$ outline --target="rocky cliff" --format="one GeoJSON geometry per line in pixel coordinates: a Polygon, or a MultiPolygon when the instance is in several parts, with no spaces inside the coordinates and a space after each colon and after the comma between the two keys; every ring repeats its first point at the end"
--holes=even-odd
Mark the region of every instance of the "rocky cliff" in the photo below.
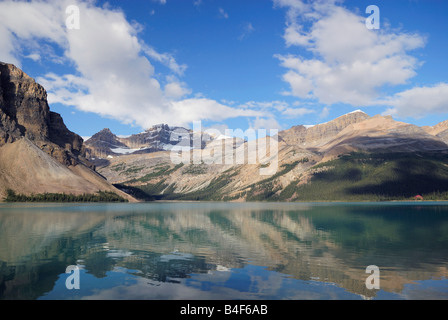
{"type": "Polygon", "coordinates": [[[31,78],[19,69],[10,64],[0,63],[0,109],[2,121],[2,139],[0,143],[12,142],[24,136],[31,140],[40,141],[49,139],[49,129],[48,122],[50,115],[50,111],[46,99],[46,91],[31,78]]]}
{"type": "MultiPolygon", "coordinates": [[[[181,146],[188,146],[195,147],[196,145],[193,140],[194,136],[192,130],[181,127],[171,127],[166,124],[159,124],[148,129],[143,132],[126,137],[119,137],[114,134],[107,128],[102,130],[94,135],[85,142],[88,158],[95,160],[99,158],[106,158],[109,156],[117,156],[125,154],[141,154],[152,153],[160,151],[166,151],[181,146]]],[[[204,148],[207,143],[213,139],[210,135],[202,134],[202,141],[197,145],[204,148]]]]}
{"type": "MultiPolygon", "coordinates": [[[[188,163],[177,165],[172,162],[170,152],[156,152],[149,154],[125,154],[114,157],[97,169],[112,182],[139,188],[148,194],[165,199],[208,200],[233,200],[237,201],[268,200],[292,201],[296,199],[328,199],[332,200],[357,199],[370,199],[379,195],[386,199],[405,197],[402,190],[407,189],[406,198],[411,193],[443,194],[448,191],[448,146],[442,137],[448,132],[444,122],[430,129],[394,120],[392,117],[377,115],[372,117],[359,110],[342,116],[326,123],[313,126],[296,126],[278,133],[278,163],[272,176],[261,175],[259,170],[271,165],[264,163],[219,163],[206,164],[223,141],[218,138],[213,139],[201,152],[203,163],[188,163]],[[365,189],[365,198],[357,193],[365,189]],[[327,194],[319,197],[320,192],[325,189],[327,194]],[[330,188],[337,190],[329,196],[330,188]]],[[[235,148],[235,160],[239,154],[247,154],[248,144],[244,143],[235,148]]]]}
{"type": "Polygon", "coordinates": [[[93,170],[93,166],[85,159],[86,151],[81,137],[67,129],[61,116],[50,110],[45,89],[20,69],[13,65],[0,62],[0,201],[4,197],[6,189],[11,189],[18,193],[30,194],[47,192],[80,194],[85,193],[94,193],[100,190],[116,192],[125,197],[130,198],[115,188],[93,170]]]}
{"type": "Polygon", "coordinates": [[[86,141],[87,148],[87,156],[94,159],[97,158],[105,158],[109,155],[115,154],[111,149],[118,148],[128,148],[124,143],[120,142],[118,137],[114,134],[107,127],[94,135],[86,141]]]}
{"type": "Polygon", "coordinates": [[[296,145],[308,148],[317,147],[326,143],[336,136],[340,132],[347,127],[352,124],[361,122],[370,118],[370,116],[359,110],[344,115],[326,123],[306,127],[302,125],[293,127],[290,129],[280,132],[280,140],[290,145],[296,145]]]}
{"type": "Polygon", "coordinates": [[[443,141],[448,144],[448,120],[446,120],[434,126],[430,126],[422,127],[428,134],[433,135],[437,137],[443,141]]]}
{"type": "Polygon", "coordinates": [[[50,111],[47,100],[47,94],[44,88],[21,70],[10,64],[0,63],[0,146],[6,143],[11,143],[23,137],[27,138],[48,154],[55,158],[61,163],[65,165],[74,165],[80,162],[89,165],[85,157],[85,151],[82,138],[78,135],[68,130],[59,114],[50,111]]]}

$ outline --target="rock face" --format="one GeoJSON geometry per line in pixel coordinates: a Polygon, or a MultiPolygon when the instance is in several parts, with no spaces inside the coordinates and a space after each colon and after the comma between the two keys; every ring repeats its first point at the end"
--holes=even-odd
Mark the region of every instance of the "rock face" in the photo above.
{"type": "Polygon", "coordinates": [[[87,151],[87,156],[91,158],[105,158],[109,155],[113,155],[112,149],[117,148],[128,148],[124,143],[120,142],[118,137],[109,130],[111,129],[106,128],[99,132],[94,135],[86,141],[87,151]]]}
{"type": "MultiPolygon", "coordinates": [[[[285,201],[297,200],[296,186],[309,184],[315,175],[321,175],[332,168],[324,166],[327,162],[355,152],[362,154],[390,155],[400,153],[405,157],[414,155],[418,158],[422,154],[430,158],[436,155],[442,157],[448,154],[448,146],[444,139],[448,133],[448,127],[443,123],[430,130],[406,123],[395,121],[392,117],[377,115],[372,117],[361,111],[355,111],[323,124],[312,126],[296,126],[278,133],[278,157],[269,164],[277,168],[273,176],[260,175],[260,170],[268,165],[261,163],[252,164],[245,162],[243,164],[208,161],[212,157],[212,151],[220,150],[220,137],[214,137],[201,152],[203,163],[185,163],[182,167],[173,163],[170,152],[156,152],[149,154],[120,155],[98,165],[98,171],[111,181],[132,187],[137,187],[161,198],[171,195],[182,196],[176,199],[210,199],[243,201],[252,199],[263,200],[265,196],[274,199],[285,191],[285,201]]],[[[243,143],[235,148],[235,157],[247,153],[248,144],[243,143]]],[[[344,179],[356,179],[357,170],[349,170],[344,179]]],[[[438,168],[442,171],[446,169],[444,164],[438,168]]],[[[375,178],[366,182],[375,183],[375,178]]],[[[144,133],[139,136],[144,138],[144,133]]]]}
{"type": "Polygon", "coordinates": [[[448,120],[446,121],[444,121],[432,127],[425,127],[421,128],[424,129],[428,134],[433,135],[437,137],[441,140],[448,144],[448,120]]]}
{"type": "MultiPolygon", "coordinates": [[[[141,133],[132,135],[125,138],[121,138],[112,133],[108,128],[104,129],[94,135],[85,142],[87,150],[87,155],[88,159],[106,158],[109,156],[117,156],[125,154],[143,154],[171,150],[176,147],[185,146],[194,147],[194,136],[192,131],[188,129],[180,127],[171,127],[166,124],[160,124],[154,126],[147,130],[141,133]]],[[[213,139],[208,135],[202,134],[202,141],[197,145],[204,149],[207,142],[213,139]]]]}
{"type": "Polygon", "coordinates": [[[437,133],[437,137],[448,145],[448,129],[438,134],[437,133]]]}
{"type": "Polygon", "coordinates": [[[172,141],[174,134],[177,130],[182,130],[185,134],[189,135],[189,130],[182,128],[173,127],[173,129],[166,124],[160,124],[154,126],[142,133],[130,136],[129,138],[125,138],[124,140],[130,148],[135,149],[145,147],[151,147],[155,149],[162,150],[166,149],[165,146],[174,145],[178,142],[177,139],[174,141],[172,141]]]}
{"type": "Polygon", "coordinates": [[[432,135],[437,135],[443,132],[444,131],[448,130],[448,120],[436,124],[435,126],[428,126],[422,127],[426,132],[432,135]]]}
{"type": "Polygon", "coordinates": [[[364,121],[355,123],[348,126],[326,144],[321,146],[319,151],[333,154],[344,153],[344,151],[359,150],[373,152],[425,152],[446,151],[448,147],[442,140],[435,136],[428,134],[424,129],[414,125],[393,120],[390,116],[385,117],[378,115],[364,121]]]}
{"type": "Polygon", "coordinates": [[[280,140],[289,145],[297,146],[312,151],[316,151],[333,155],[355,150],[374,151],[386,151],[405,152],[447,150],[446,140],[444,140],[448,135],[448,120],[433,127],[425,127],[421,128],[414,125],[395,121],[389,116],[384,117],[379,115],[372,117],[359,110],[342,116],[326,123],[310,127],[300,126],[296,126],[279,133],[280,140]]]}
{"type": "Polygon", "coordinates": [[[19,193],[27,194],[48,192],[77,194],[88,193],[95,193],[99,191],[109,191],[117,193],[131,201],[135,200],[114,187],[101,176],[93,170],[93,166],[85,157],[86,151],[81,137],[67,129],[60,114],[50,111],[45,89],[21,70],[13,65],[0,62],[0,201],[4,198],[6,189],[11,189],[19,193]]]}
{"type": "Polygon", "coordinates": [[[50,111],[46,99],[46,91],[31,78],[13,65],[0,63],[0,112],[2,112],[2,123],[4,128],[8,128],[10,130],[3,130],[3,136],[8,137],[0,142],[3,143],[7,140],[13,142],[22,136],[24,136],[31,140],[44,140],[49,138],[49,129],[48,122],[50,115],[50,111]]]}
{"type": "Polygon", "coordinates": [[[328,142],[344,129],[350,125],[356,123],[361,122],[370,118],[370,116],[361,111],[354,111],[356,112],[349,113],[329,122],[323,124],[319,124],[308,128],[302,125],[293,127],[291,129],[283,131],[279,133],[280,139],[282,141],[289,145],[298,145],[307,148],[318,147],[328,142]]]}
{"type": "Polygon", "coordinates": [[[55,158],[61,163],[65,165],[74,165],[80,162],[88,164],[85,158],[85,151],[82,138],[78,135],[68,130],[59,114],[50,111],[47,101],[47,94],[44,88],[21,70],[10,64],[0,63],[0,146],[6,143],[12,143],[23,137],[27,138],[48,154],[55,158]]]}

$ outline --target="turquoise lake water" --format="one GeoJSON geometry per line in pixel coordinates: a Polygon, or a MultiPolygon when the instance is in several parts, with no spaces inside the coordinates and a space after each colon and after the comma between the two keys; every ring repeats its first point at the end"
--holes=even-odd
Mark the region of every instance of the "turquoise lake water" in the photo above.
{"type": "Polygon", "coordinates": [[[448,299],[448,202],[425,203],[230,203],[159,202],[153,203],[117,204],[0,204],[0,299],[53,299],[100,299],[203,300],[226,299],[275,300],[310,299],[315,300],[344,299],[448,299]],[[368,289],[366,268],[373,265],[379,268],[379,289],[368,289]],[[79,289],[69,289],[66,284],[72,273],[66,273],[67,266],[76,266],[78,271],[79,289]]]}

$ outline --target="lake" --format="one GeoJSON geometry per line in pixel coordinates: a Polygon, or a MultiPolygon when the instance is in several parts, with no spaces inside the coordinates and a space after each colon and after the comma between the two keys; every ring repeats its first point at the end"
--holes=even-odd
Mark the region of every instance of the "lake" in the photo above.
{"type": "Polygon", "coordinates": [[[232,203],[157,202],[128,204],[0,204],[0,299],[11,300],[111,299],[202,300],[228,299],[273,300],[311,299],[315,300],[388,299],[448,299],[448,203],[398,203],[232,203]],[[368,266],[377,266],[379,288],[367,288],[366,280],[371,274],[365,272],[368,266]],[[79,288],[68,289],[67,283],[75,285],[75,275],[79,288]]]}

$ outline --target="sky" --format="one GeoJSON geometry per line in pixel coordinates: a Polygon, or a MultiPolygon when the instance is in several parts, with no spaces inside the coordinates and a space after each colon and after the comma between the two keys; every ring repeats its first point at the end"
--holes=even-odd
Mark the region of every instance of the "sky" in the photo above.
{"type": "Polygon", "coordinates": [[[201,121],[203,128],[230,129],[287,129],[295,125],[312,125],[325,122],[352,111],[360,109],[370,115],[391,115],[394,119],[418,125],[433,125],[448,119],[448,23],[446,19],[448,1],[442,0],[209,0],[77,0],[46,0],[22,1],[0,0],[0,61],[15,64],[47,89],[50,109],[61,114],[68,128],[86,138],[106,127],[118,135],[135,134],[160,123],[191,128],[194,121],[201,121]],[[375,4],[374,11],[365,9],[375,4]],[[376,21],[378,28],[371,28],[376,21]]]}

